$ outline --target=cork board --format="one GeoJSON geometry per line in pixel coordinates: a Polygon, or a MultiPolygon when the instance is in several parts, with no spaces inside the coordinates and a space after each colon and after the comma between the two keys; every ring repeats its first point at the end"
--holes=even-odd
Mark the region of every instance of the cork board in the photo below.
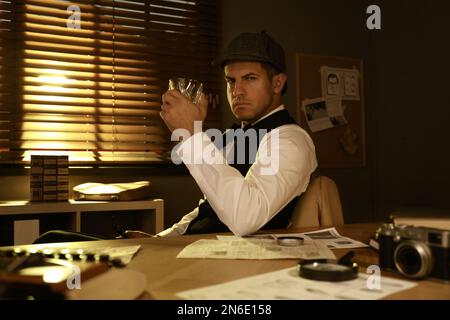
{"type": "Polygon", "coordinates": [[[321,168],[365,167],[366,163],[365,128],[364,83],[363,64],[361,59],[354,58],[316,55],[298,53],[296,57],[297,95],[297,119],[303,128],[308,131],[314,142],[319,166],[321,168]]]}

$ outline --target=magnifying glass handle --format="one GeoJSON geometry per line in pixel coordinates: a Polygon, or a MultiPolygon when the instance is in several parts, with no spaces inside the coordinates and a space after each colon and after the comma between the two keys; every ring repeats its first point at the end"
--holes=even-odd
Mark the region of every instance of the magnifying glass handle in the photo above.
{"type": "Polygon", "coordinates": [[[352,266],[353,262],[352,259],[353,259],[355,255],[354,251],[350,251],[347,253],[338,260],[337,263],[342,265],[351,266],[352,266]]]}

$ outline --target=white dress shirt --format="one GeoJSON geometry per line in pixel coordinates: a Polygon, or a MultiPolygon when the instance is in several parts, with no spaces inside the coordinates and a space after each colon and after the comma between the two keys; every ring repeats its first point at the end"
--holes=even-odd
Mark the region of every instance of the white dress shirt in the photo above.
{"type": "MultiPolygon", "coordinates": [[[[294,124],[288,124],[273,129],[262,138],[257,152],[255,161],[251,166],[245,177],[236,169],[229,165],[221,152],[216,147],[209,136],[204,132],[198,132],[178,145],[177,153],[183,161],[219,218],[236,236],[242,236],[256,232],[268,222],[287,204],[306,190],[311,174],[317,167],[314,144],[305,130],[294,124]]],[[[157,236],[170,236],[181,235],[185,233],[190,223],[198,214],[198,206],[170,228],[160,232],[157,236]]],[[[258,120],[258,122],[276,112],[285,108],[281,105],[266,116],[258,120]]],[[[199,205],[205,200],[201,199],[199,205]]]]}

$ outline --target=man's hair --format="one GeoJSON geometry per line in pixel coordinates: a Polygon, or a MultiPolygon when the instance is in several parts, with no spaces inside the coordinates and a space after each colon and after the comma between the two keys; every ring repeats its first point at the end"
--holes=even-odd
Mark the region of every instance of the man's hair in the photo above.
{"type": "MultiPolygon", "coordinates": [[[[269,79],[272,80],[274,76],[279,74],[283,72],[280,71],[271,64],[266,62],[260,62],[262,67],[266,72],[268,76],[269,79]]],[[[287,82],[285,82],[284,86],[281,92],[282,96],[283,95],[286,93],[287,89],[287,82]]]]}
{"type": "Polygon", "coordinates": [[[266,72],[269,78],[270,79],[271,79],[276,75],[280,73],[282,73],[270,64],[268,63],[261,62],[261,64],[263,68],[266,72]]]}

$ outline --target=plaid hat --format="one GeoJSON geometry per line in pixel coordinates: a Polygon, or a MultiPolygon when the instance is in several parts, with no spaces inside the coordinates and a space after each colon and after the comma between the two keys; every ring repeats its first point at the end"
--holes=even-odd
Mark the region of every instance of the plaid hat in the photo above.
{"type": "Polygon", "coordinates": [[[257,33],[242,33],[232,40],[225,51],[220,63],[222,69],[229,61],[253,61],[269,63],[279,71],[283,73],[286,73],[285,56],[283,48],[276,42],[264,31],[257,33]]]}

